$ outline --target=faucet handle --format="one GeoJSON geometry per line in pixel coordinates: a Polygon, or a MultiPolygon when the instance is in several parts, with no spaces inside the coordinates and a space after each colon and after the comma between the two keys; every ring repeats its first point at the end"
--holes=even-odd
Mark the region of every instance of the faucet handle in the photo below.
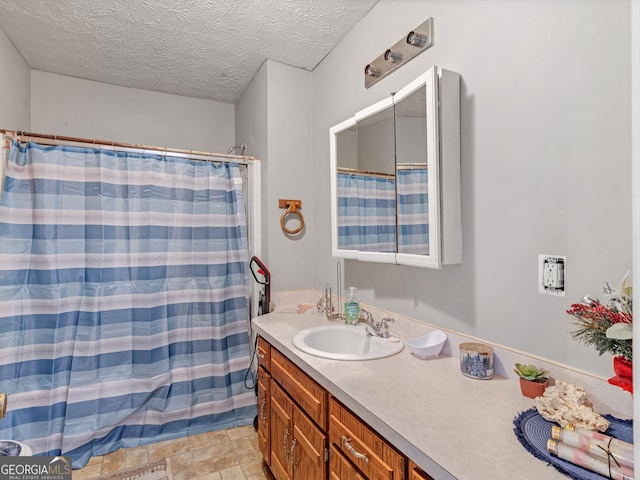
{"type": "Polygon", "coordinates": [[[352,325],[354,325],[354,326],[359,324],[364,323],[368,325],[373,325],[373,317],[371,313],[367,310],[361,307],[358,317],[353,321],[352,325]]]}
{"type": "Polygon", "coordinates": [[[361,308],[360,311],[360,315],[364,314],[364,319],[366,323],[370,323],[373,322],[373,315],[367,310],[363,308],[361,308]]]}
{"type": "Polygon", "coordinates": [[[365,324],[365,332],[367,336],[379,336],[379,332],[375,328],[369,324],[365,324]]]}
{"type": "Polygon", "coordinates": [[[389,317],[385,317],[380,320],[379,327],[379,335],[383,338],[388,338],[389,336],[389,330],[388,323],[392,323],[395,322],[395,318],[389,317]]]}

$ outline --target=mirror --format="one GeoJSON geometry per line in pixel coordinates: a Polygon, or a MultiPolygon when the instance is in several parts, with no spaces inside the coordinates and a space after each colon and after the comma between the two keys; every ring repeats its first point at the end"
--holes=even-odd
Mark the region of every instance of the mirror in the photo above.
{"type": "Polygon", "coordinates": [[[362,112],[355,117],[355,124],[336,134],[337,150],[337,163],[336,172],[338,187],[338,248],[343,249],[379,253],[396,254],[396,197],[395,174],[395,143],[394,112],[392,103],[387,100],[362,112]]]}
{"type": "Polygon", "coordinates": [[[396,159],[395,170],[397,182],[396,202],[397,206],[397,221],[398,229],[397,252],[403,254],[429,255],[429,230],[428,193],[427,144],[426,131],[427,133],[426,85],[423,84],[417,89],[395,103],[396,139],[396,159]]]}
{"type": "Polygon", "coordinates": [[[461,262],[460,174],[459,163],[459,74],[434,67],[393,95],[357,113],[353,117],[330,129],[330,142],[332,182],[332,247],[334,256],[369,261],[439,268],[444,264],[461,262]]]}

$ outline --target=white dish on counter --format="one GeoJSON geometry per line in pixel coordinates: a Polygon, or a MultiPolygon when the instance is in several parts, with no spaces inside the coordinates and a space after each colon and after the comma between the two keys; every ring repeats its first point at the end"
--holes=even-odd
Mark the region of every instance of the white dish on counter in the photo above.
{"type": "Polygon", "coordinates": [[[413,355],[421,359],[424,359],[437,357],[442,349],[447,338],[446,334],[440,330],[434,330],[420,337],[414,338],[406,341],[406,344],[413,355]]]}

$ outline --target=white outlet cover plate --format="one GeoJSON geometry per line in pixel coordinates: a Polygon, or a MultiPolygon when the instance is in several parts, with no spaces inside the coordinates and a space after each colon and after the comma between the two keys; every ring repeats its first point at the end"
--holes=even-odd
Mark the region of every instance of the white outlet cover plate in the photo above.
{"type": "Polygon", "coordinates": [[[560,255],[555,255],[539,254],[538,259],[538,290],[540,294],[557,296],[564,297],[566,288],[566,256],[560,255]],[[563,275],[565,279],[563,287],[561,290],[557,290],[545,288],[544,283],[544,266],[545,260],[562,260],[564,266],[563,269],[564,270],[563,275]]]}

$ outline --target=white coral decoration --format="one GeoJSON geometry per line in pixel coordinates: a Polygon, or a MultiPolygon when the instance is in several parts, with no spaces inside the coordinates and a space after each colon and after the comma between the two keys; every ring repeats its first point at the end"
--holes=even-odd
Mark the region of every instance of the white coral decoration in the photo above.
{"type": "Polygon", "coordinates": [[[545,420],[558,423],[562,427],[571,424],[577,427],[593,430],[604,431],[609,427],[610,422],[594,411],[591,403],[588,399],[587,394],[583,388],[560,381],[556,381],[554,386],[547,387],[543,395],[535,399],[537,410],[545,420]]]}

